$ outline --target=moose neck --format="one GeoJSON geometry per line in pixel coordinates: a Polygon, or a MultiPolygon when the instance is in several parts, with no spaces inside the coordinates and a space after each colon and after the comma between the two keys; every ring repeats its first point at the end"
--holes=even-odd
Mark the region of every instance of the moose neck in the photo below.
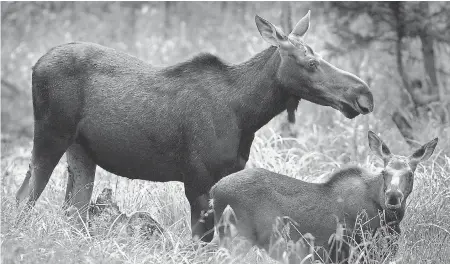
{"type": "Polygon", "coordinates": [[[238,118],[239,126],[242,130],[253,133],[269,122],[274,117],[286,109],[286,103],[289,96],[285,91],[277,78],[277,72],[281,59],[276,47],[270,47],[242,64],[232,66],[231,70],[236,77],[234,81],[234,90],[231,96],[225,99],[235,112],[238,118]]]}
{"type": "Polygon", "coordinates": [[[367,185],[367,189],[372,200],[376,205],[378,207],[383,210],[385,209],[383,196],[384,198],[384,193],[383,188],[384,182],[382,174],[380,174],[382,173],[378,174],[374,177],[369,177],[365,179],[366,185],[367,185]]]}

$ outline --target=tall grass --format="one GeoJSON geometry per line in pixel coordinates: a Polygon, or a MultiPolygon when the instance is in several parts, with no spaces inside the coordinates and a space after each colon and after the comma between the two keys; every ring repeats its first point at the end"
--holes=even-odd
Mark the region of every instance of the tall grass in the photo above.
{"type": "MultiPolygon", "coordinates": [[[[243,257],[235,251],[228,251],[224,249],[200,250],[197,243],[190,240],[190,225],[189,206],[181,183],[155,183],[118,177],[101,169],[97,169],[94,193],[94,198],[106,187],[112,188],[119,207],[124,212],[147,211],[165,228],[166,232],[150,241],[128,237],[115,233],[92,236],[75,228],[61,210],[67,178],[66,163],[64,156],[55,169],[51,179],[28,221],[20,221],[14,196],[26,173],[31,153],[31,144],[3,146],[2,166],[1,237],[2,263],[81,263],[270,263],[274,262],[263,251],[254,248],[243,257]]],[[[405,154],[411,153],[401,136],[394,130],[385,129],[385,125],[373,116],[358,117],[354,120],[346,120],[340,113],[326,109],[334,120],[332,127],[319,125],[306,113],[319,106],[304,104],[297,115],[298,123],[290,128],[298,134],[296,138],[281,137],[285,115],[279,116],[258,132],[252,147],[248,167],[260,167],[308,181],[320,181],[335,169],[349,163],[355,163],[372,170],[378,169],[382,163],[369,154],[365,126],[359,124],[367,121],[372,129],[381,134],[394,153],[405,154]]],[[[448,127],[440,127],[423,135],[423,143],[435,136],[441,137],[435,152],[430,160],[417,168],[413,191],[408,201],[405,217],[401,224],[402,233],[399,238],[399,248],[396,258],[399,263],[447,263],[450,257],[450,143],[448,127]]]]}

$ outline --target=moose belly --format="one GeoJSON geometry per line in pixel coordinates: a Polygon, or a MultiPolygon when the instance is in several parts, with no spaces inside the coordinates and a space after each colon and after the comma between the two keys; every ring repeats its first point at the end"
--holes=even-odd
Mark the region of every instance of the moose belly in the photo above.
{"type": "Polygon", "coordinates": [[[110,172],[120,176],[132,179],[139,179],[163,182],[170,181],[181,181],[183,176],[184,167],[183,163],[184,159],[180,140],[172,137],[171,133],[161,133],[157,134],[150,131],[143,131],[136,127],[121,123],[102,123],[102,125],[86,122],[80,125],[75,141],[79,144],[82,145],[97,165],[110,172]]]}

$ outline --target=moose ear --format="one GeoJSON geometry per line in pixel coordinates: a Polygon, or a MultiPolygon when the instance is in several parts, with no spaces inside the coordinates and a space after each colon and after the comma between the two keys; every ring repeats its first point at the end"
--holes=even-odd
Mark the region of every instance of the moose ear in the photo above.
{"type": "Polygon", "coordinates": [[[368,133],[369,148],[379,157],[384,161],[384,165],[386,166],[390,159],[391,159],[392,155],[389,149],[385,143],[373,132],[369,130],[368,133]]]}
{"type": "Polygon", "coordinates": [[[286,35],[285,35],[281,29],[275,26],[266,20],[256,15],[255,18],[255,22],[260,33],[264,40],[274,46],[278,46],[282,43],[280,42],[287,39],[286,35]]]}
{"type": "Polygon", "coordinates": [[[304,36],[308,30],[310,26],[310,9],[307,14],[301,19],[299,21],[294,28],[290,34],[290,36],[294,37],[295,38],[300,38],[304,36]]]}
{"type": "Polygon", "coordinates": [[[438,138],[436,138],[425,144],[415,151],[412,155],[408,157],[410,161],[410,164],[413,169],[415,169],[418,163],[425,161],[432,155],[438,142],[438,138]]]}

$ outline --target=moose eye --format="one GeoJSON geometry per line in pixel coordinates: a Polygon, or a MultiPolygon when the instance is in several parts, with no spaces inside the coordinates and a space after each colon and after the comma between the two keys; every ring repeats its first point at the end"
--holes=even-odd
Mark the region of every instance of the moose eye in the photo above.
{"type": "Polygon", "coordinates": [[[317,69],[319,64],[318,61],[314,60],[316,59],[313,59],[309,60],[308,64],[309,68],[313,70],[317,69]]]}

